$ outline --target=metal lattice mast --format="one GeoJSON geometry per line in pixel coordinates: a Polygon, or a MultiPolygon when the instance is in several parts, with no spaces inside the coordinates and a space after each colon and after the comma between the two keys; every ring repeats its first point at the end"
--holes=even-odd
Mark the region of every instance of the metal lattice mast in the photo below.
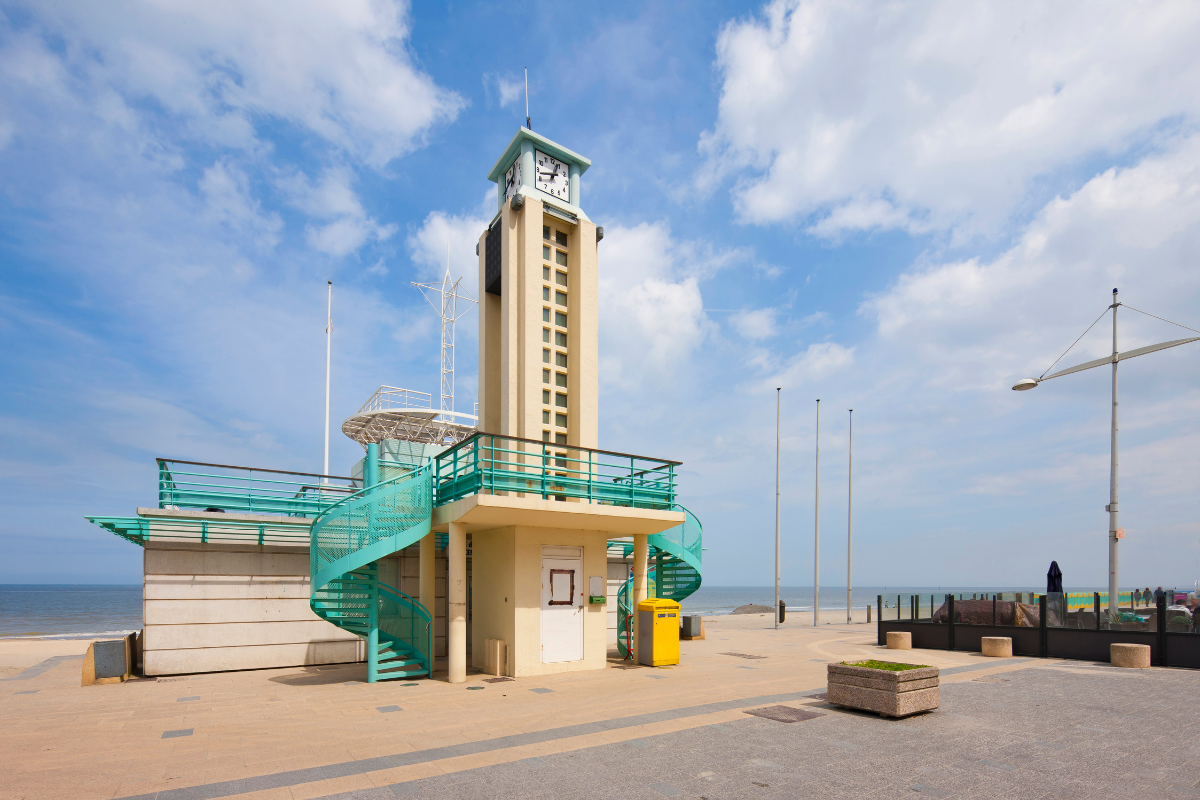
{"type": "Polygon", "coordinates": [[[441,355],[440,404],[439,409],[442,413],[454,411],[455,323],[467,311],[457,312],[457,302],[461,300],[471,303],[477,303],[461,285],[462,278],[451,279],[449,260],[449,245],[447,245],[446,271],[441,284],[423,284],[412,282],[413,286],[421,290],[423,295],[440,315],[441,355]],[[432,298],[434,294],[438,295],[438,303],[432,298]]]}

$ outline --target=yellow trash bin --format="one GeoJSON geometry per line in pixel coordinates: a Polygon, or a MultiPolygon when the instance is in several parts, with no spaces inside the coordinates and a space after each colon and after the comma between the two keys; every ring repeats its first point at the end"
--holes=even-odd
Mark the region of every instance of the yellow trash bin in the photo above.
{"type": "Polygon", "coordinates": [[[679,646],[680,604],[672,600],[657,598],[641,601],[637,607],[638,615],[637,619],[638,663],[649,666],[675,665],[679,663],[679,646]]]}

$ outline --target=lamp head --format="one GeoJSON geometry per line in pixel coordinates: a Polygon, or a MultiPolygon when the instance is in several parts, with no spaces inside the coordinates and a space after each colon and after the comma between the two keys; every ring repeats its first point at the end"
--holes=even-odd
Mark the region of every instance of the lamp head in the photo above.
{"type": "Polygon", "coordinates": [[[1015,391],[1026,391],[1036,387],[1040,381],[1031,378],[1027,378],[1019,381],[1011,388],[1015,391]]]}

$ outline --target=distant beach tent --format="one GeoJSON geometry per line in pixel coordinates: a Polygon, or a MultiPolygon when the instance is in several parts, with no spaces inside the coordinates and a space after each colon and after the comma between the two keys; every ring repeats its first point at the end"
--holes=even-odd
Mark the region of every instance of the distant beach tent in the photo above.
{"type": "Polygon", "coordinates": [[[1062,593],[1063,589],[1062,577],[1062,573],[1056,561],[1052,561],[1047,574],[1047,593],[1062,593]]]}

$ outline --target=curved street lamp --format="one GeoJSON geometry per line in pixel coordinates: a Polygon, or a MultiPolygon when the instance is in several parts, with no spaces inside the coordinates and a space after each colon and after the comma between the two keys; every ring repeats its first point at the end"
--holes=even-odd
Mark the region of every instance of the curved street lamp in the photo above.
{"type": "MultiPolygon", "coordinates": [[[[1110,614],[1116,614],[1118,609],[1118,542],[1120,530],[1118,526],[1118,395],[1117,370],[1119,361],[1188,343],[1200,341],[1200,336],[1170,341],[1139,348],[1122,353],[1117,350],[1117,309],[1124,304],[1118,303],[1118,290],[1113,288],[1113,302],[1104,313],[1111,308],[1113,315],[1113,347],[1111,355],[1037,378],[1024,378],[1011,387],[1015,391],[1027,391],[1050,379],[1108,364],[1112,364],[1112,408],[1110,474],[1110,503],[1104,508],[1109,515],[1109,562],[1108,607],[1110,614]]],[[[1190,330],[1195,330],[1177,323],[1171,323],[1190,330]]],[[[1089,329],[1099,322],[1099,317],[1089,329]]],[[[1139,310],[1126,306],[1135,312],[1139,310]]],[[[1062,359],[1065,353],[1055,363],[1062,359]]]]}

